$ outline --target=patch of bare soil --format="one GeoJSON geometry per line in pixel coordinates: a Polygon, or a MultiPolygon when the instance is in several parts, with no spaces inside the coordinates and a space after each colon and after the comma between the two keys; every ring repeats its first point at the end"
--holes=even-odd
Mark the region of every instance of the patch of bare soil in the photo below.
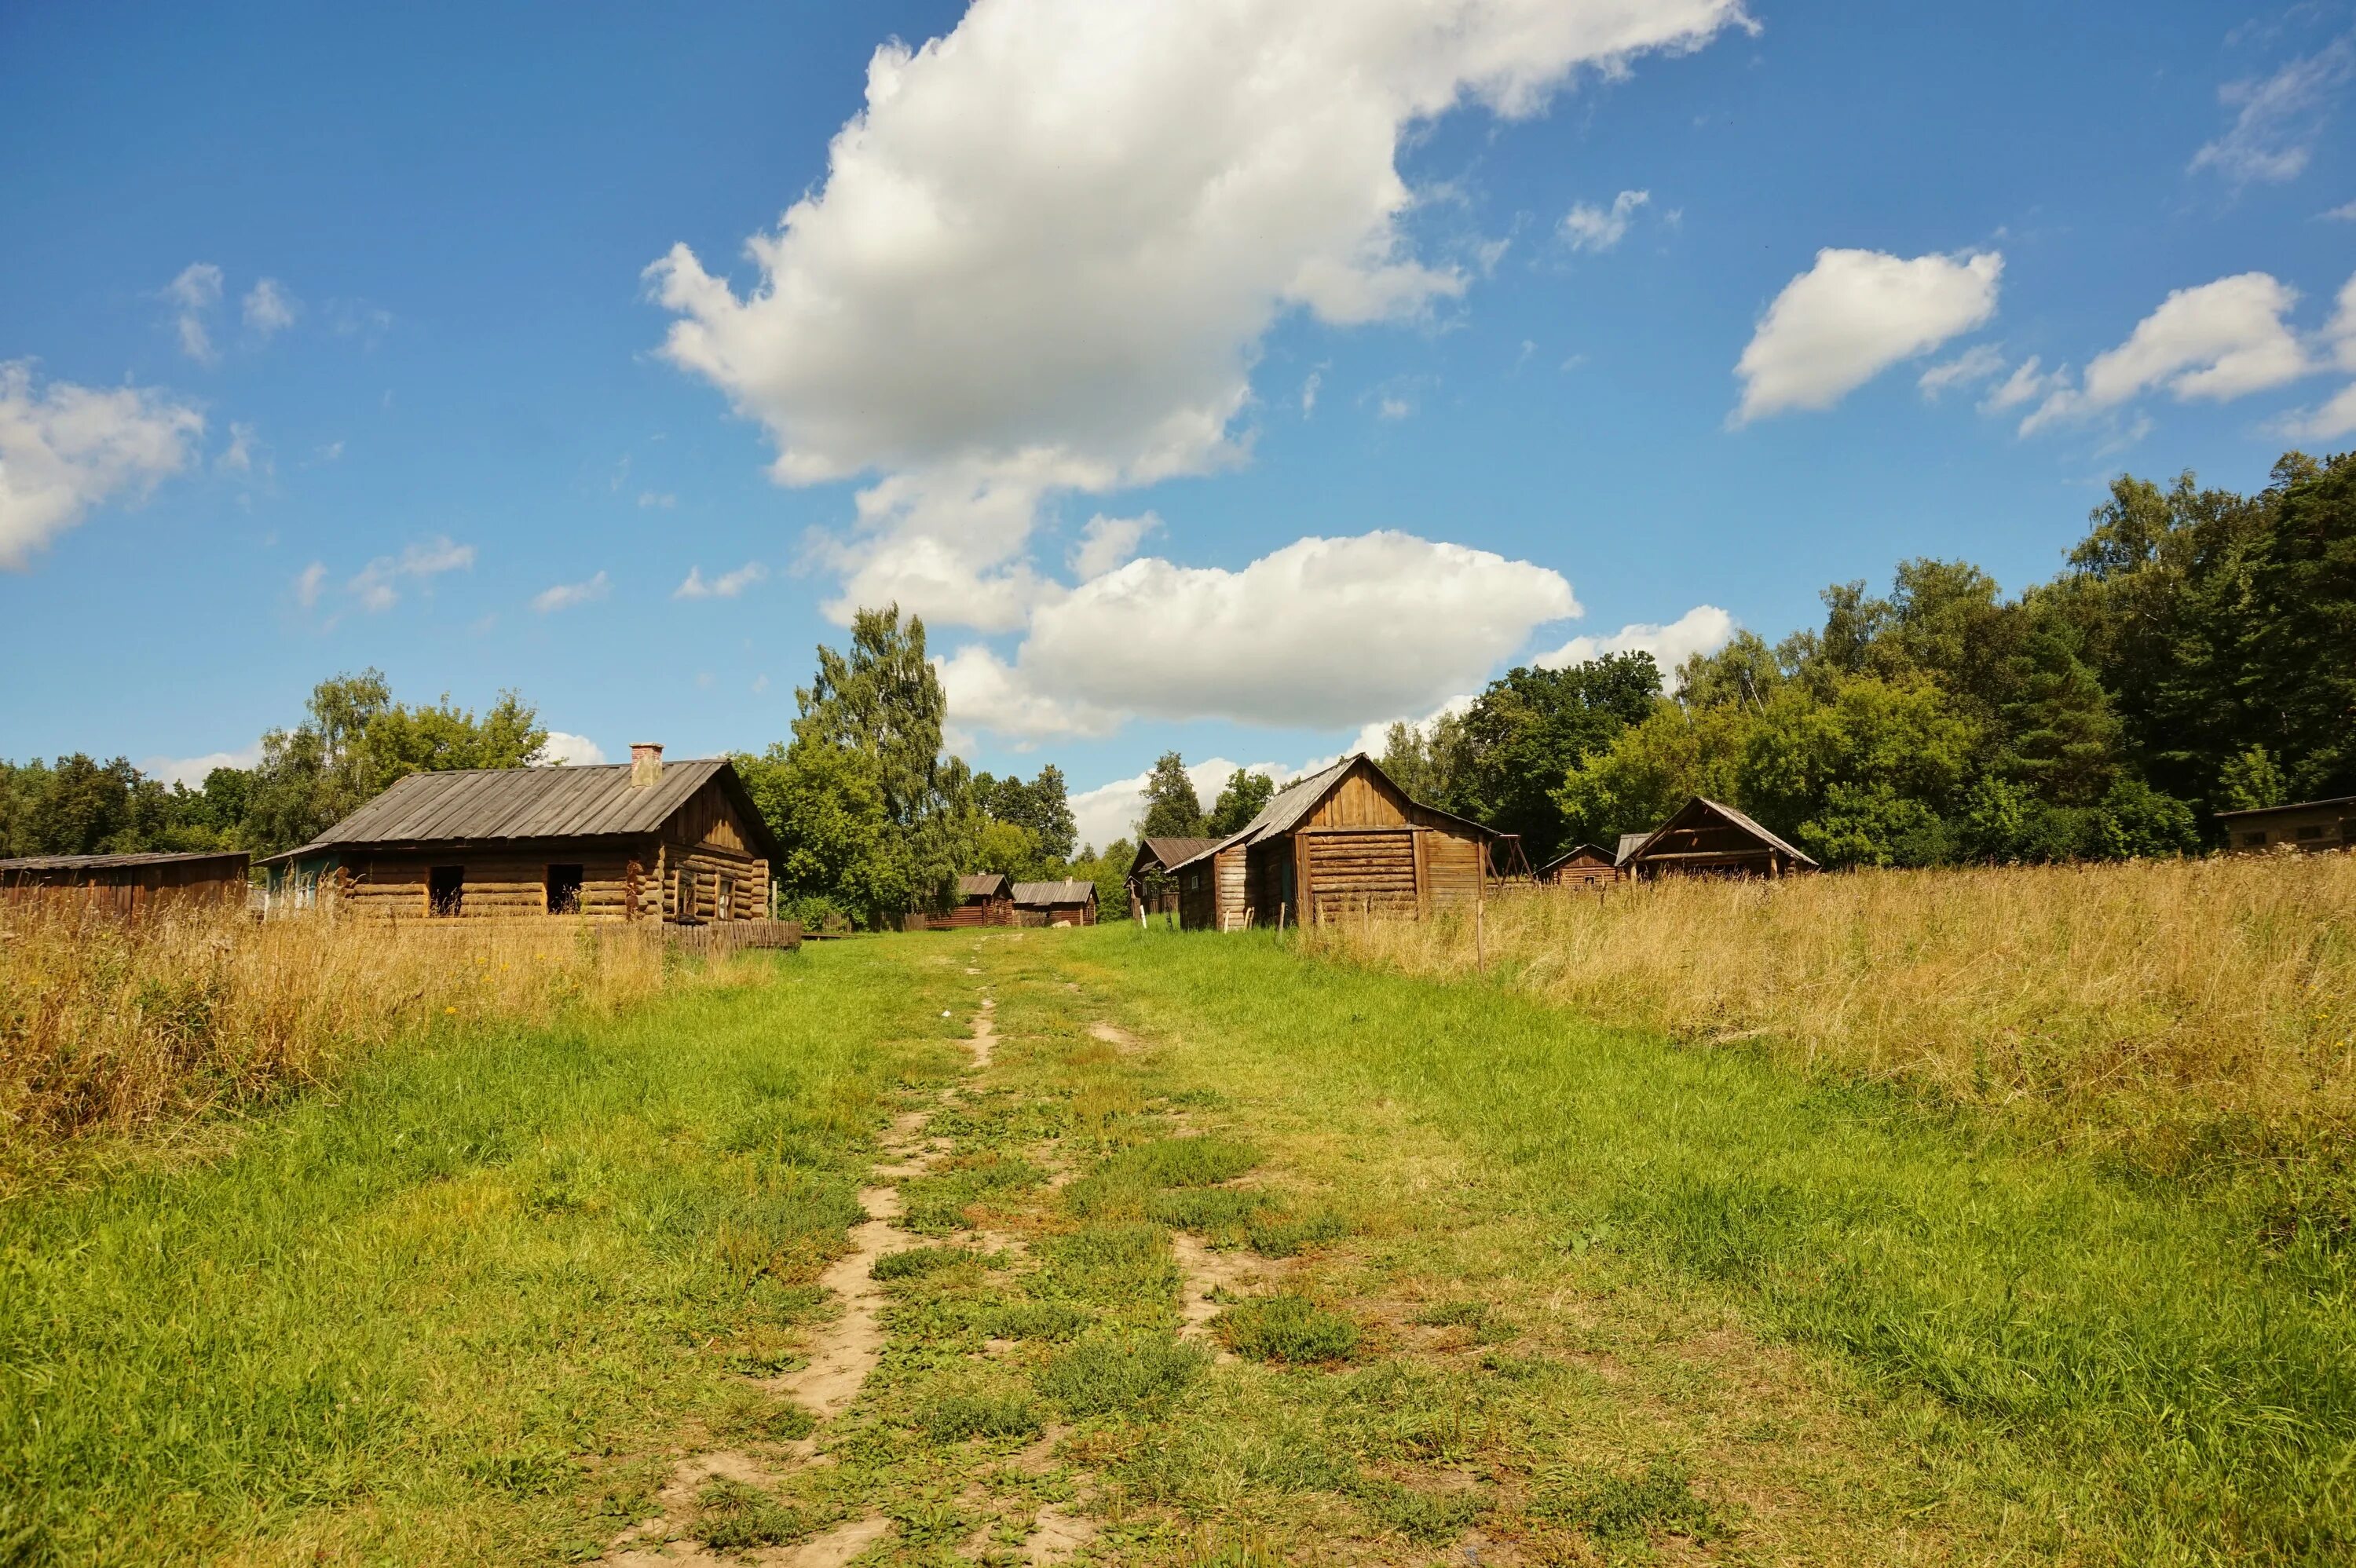
{"type": "Polygon", "coordinates": [[[1134,1053],[1143,1050],[1143,1043],[1129,1031],[1110,1023],[1099,1022],[1090,1026],[1088,1031],[1091,1037],[1125,1053],[1134,1053]]]}
{"type": "MultiPolygon", "coordinates": [[[[1215,1291],[1239,1297],[1258,1293],[1272,1272],[1268,1264],[1237,1253],[1213,1252],[1197,1236],[1173,1232],[1171,1243],[1182,1275],[1180,1339],[1214,1346],[1209,1323],[1223,1307],[1214,1297],[1215,1291]]],[[[1234,1353],[1215,1346],[1216,1360],[1224,1363],[1235,1360],[1234,1353]]]]}
{"type": "Polygon", "coordinates": [[[771,1559],[783,1568],[840,1568],[890,1531],[889,1520],[873,1517],[847,1522],[786,1551],[771,1559]]]}
{"type": "Polygon", "coordinates": [[[1065,1563],[1095,1540],[1098,1528],[1094,1520],[1072,1513],[1061,1504],[1048,1504],[1039,1511],[1023,1548],[1025,1562],[1035,1566],[1065,1563]]]}

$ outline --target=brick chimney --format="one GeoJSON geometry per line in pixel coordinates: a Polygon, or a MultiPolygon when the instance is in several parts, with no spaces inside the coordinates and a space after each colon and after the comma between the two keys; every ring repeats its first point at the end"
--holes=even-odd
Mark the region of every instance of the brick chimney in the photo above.
{"type": "Polygon", "coordinates": [[[659,743],[638,742],[631,745],[631,784],[635,787],[648,787],[657,783],[661,776],[663,746],[659,743]]]}

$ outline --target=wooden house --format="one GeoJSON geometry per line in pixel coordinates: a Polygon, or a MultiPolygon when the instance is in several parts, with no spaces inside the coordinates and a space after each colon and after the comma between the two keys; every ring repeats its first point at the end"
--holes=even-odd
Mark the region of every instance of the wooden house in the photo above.
{"type": "Polygon", "coordinates": [[[1668,874],[1772,878],[1819,869],[1816,861],[1733,806],[1697,796],[1620,857],[1622,869],[1634,879],[1647,881],[1668,874]]]}
{"type": "Polygon", "coordinates": [[[1483,896],[1495,833],[1481,825],[1412,801],[1367,755],[1353,754],[1278,793],[1247,827],[1177,866],[1181,923],[1186,929],[1228,931],[1255,924],[1314,923],[1349,918],[1424,918],[1438,909],[1473,902],[1483,896]]]}
{"type": "Polygon", "coordinates": [[[1172,874],[1176,867],[1219,842],[1212,837],[1161,837],[1143,838],[1139,844],[1125,881],[1130,892],[1148,914],[1175,913],[1179,903],[1178,885],[1172,874]]]}
{"type": "Polygon", "coordinates": [[[1098,900],[1095,883],[1082,879],[1047,881],[1020,882],[1013,885],[1012,901],[1018,923],[1026,926],[1081,926],[1098,923],[1098,900]]]}
{"type": "Polygon", "coordinates": [[[2314,852],[2356,848],[2356,795],[2216,814],[2227,835],[2227,848],[2233,853],[2260,853],[2283,851],[2314,852]]]}
{"type": "Polygon", "coordinates": [[[767,917],[770,868],[779,848],[731,764],[723,759],[664,763],[659,745],[634,745],[631,763],[418,773],[402,779],[308,844],[268,859],[273,892],[331,890],[343,911],[397,919],[578,916],[592,921],[647,921],[685,925],[767,917]]]}
{"type": "Polygon", "coordinates": [[[241,908],[248,899],[249,855],[243,850],[221,852],[167,852],[34,857],[0,859],[0,900],[9,902],[69,901],[80,903],[128,918],[170,903],[241,908]]]}
{"type": "Polygon", "coordinates": [[[1535,879],[1539,884],[1573,887],[1590,887],[1617,880],[1620,875],[1616,853],[1591,843],[1583,843],[1559,855],[1537,869],[1535,879]]]}
{"type": "Polygon", "coordinates": [[[958,879],[955,901],[948,911],[936,914],[912,912],[906,916],[902,928],[908,931],[975,929],[992,927],[1011,927],[1016,923],[1012,881],[1004,874],[985,872],[964,875],[958,879]]]}

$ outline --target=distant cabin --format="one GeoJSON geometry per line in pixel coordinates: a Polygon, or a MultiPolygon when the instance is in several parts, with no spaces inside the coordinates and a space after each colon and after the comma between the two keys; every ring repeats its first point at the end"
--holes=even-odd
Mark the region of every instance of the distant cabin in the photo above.
{"type": "Polygon", "coordinates": [[[684,925],[767,917],[770,866],[780,849],[730,763],[723,759],[664,763],[659,745],[639,744],[628,763],[418,773],[402,779],[311,842],[267,859],[273,901],[305,901],[328,890],[345,911],[408,920],[574,916],[592,921],[642,921],[684,925]]]}
{"type": "Polygon", "coordinates": [[[2356,848],[2356,795],[2261,808],[2216,814],[2226,832],[2228,851],[2238,853],[2265,853],[2286,848],[2305,853],[2356,848]]]}
{"type": "Polygon", "coordinates": [[[1179,900],[1177,885],[1170,874],[1180,865],[1220,842],[1213,837],[1160,837],[1144,838],[1139,843],[1125,881],[1129,891],[1149,914],[1166,914],[1177,912],[1179,900]]]}
{"type": "Polygon", "coordinates": [[[1620,875],[1616,855],[1592,843],[1583,843],[1559,855],[1537,869],[1535,880],[1541,884],[1574,887],[1583,887],[1613,882],[1620,875]]]}
{"type": "Polygon", "coordinates": [[[1814,859],[1733,806],[1697,796],[1631,848],[1623,837],[1620,864],[1626,873],[1641,881],[1682,875],[1774,878],[1820,869],[1814,859]]]}
{"type": "Polygon", "coordinates": [[[0,902],[72,902],[127,918],[171,904],[242,907],[248,899],[249,855],[241,850],[226,852],[163,852],[33,857],[0,859],[0,902]]]}
{"type": "Polygon", "coordinates": [[[1017,923],[1012,881],[1001,873],[974,873],[958,878],[955,901],[948,911],[937,914],[912,911],[903,921],[904,931],[974,929],[991,927],[1010,927],[1017,923]]]}
{"type": "Polygon", "coordinates": [[[1365,754],[1351,755],[1278,793],[1248,827],[1178,865],[1181,923],[1186,929],[1228,931],[1257,924],[1312,923],[1355,918],[1423,919],[1438,909],[1477,901],[1490,870],[1490,847],[1498,836],[1481,825],[1415,802],[1365,754]]]}
{"type": "Polygon", "coordinates": [[[1014,883],[1012,898],[1019,925],[1028,926],[1081,926],[1098,923],[1098,901],[1095,882],[1078,880],[1014,883]]]}

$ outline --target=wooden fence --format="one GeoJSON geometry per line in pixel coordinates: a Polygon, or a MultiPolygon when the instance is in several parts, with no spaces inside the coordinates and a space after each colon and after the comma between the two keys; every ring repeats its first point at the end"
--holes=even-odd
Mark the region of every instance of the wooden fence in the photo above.
{"type": "Polygon", "coordinates": [[[746,949],[797,950],[802,943],[803,933],[799,922],[761,919],[715,922],[698,925],[668,925],[661,928],[669,941],[679,949],[708,955],[724,955],[746,949]]]}

